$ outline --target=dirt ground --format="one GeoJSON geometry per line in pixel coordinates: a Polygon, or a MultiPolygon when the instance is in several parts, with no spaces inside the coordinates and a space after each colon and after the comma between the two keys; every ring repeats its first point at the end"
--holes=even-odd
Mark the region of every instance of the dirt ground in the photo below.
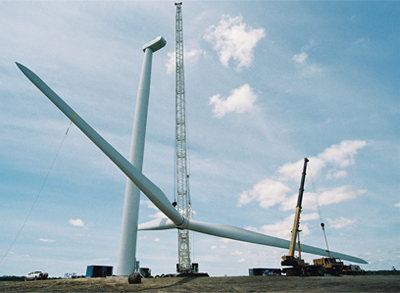
{"type": "Polygon", "coordinates": [[[237,277],[217,277],[185,278],[167,278],[145,279],[139,284],[129,284],[127,278],[95,278],[73,279],[55,279],[24,282],[0,282],[0,291],[17,292],[134,292],[273,292],[389,292],[400,292],[400,275],[384,276],[368,276],[319,277],[301,277],[271,276],[265,277],[261,276],[249,277],[245,276],[237,277]]]}

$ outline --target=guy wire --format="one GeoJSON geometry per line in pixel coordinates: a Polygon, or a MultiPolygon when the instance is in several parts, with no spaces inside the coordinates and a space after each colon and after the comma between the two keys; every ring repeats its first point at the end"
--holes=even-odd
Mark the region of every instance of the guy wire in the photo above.
{"type": "Polygon", "coordinates": [[[16,242],[18,238],[22,232],[40,196],[43,189],[52,170],[56,160],[60,152],[66,138],[69,130],[76,113],[75,112],[73,117],[73,118],[72,118],[64,136],[60,146],[51,164],[50,168],[47,173],[39,191],[24,221],[15,238],[6,252],[0,261],[0,266],[16,242]]]}

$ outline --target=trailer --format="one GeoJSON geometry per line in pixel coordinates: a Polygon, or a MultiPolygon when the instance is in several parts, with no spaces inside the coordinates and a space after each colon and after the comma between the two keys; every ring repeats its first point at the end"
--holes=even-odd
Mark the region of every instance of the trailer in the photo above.
{"type": "Polygon", "coordinates": [[[90,278],[91,277],[105,277],[112,276],[113,268],[112,266],[96,265],[89,265],[91,266],[87,266],[86,275],[86,277],[90,278]]]}

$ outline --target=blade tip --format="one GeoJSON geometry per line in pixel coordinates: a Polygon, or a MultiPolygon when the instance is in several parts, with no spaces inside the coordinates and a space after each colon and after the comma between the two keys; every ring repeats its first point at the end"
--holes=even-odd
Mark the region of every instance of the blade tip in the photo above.
{"type": "Polygon", "coordinates": [[[23,65],[17,62],[15,62],[17,66],[22,72],[26,72],[27,68],[23,65]]]}

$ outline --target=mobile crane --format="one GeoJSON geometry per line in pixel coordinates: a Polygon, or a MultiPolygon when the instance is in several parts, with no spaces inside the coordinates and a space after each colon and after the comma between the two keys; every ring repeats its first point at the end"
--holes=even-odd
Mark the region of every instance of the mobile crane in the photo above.
{"type": "MultiPolygon", "coordinates": [[[[299,230],[301,209],[302,209],[302,200],[304,191],[307,163],[310,161],[305,157],[302,176],[299,190],[299,194],[296,209],[292,231],[288,255],[283,255],[281,265],[286,267],[281,270],[288,276],[324,276],[325,274],[338,275],[342,273],[344,265],[338,258],[330,257],[329,248],[327,248],[328,257],[324,257],[313,260],[313,265],[306,263],[301,257],[300,239],[299,234],[302,230],[299,230]],[[297,238],[298,240],[298,247],[299,257],[294,256],[297,238]]],[[[326,244],[327,242],[324,227],[324,223],[321,223],[325,238],[326,244]]]]}
{"type": "Polygon", "coordinates": [[[304,274],[304,270],[309,264],[305,263],[301,258],[300,239],[298,242],[298,246],[299,256],[295,257],[294,253],[295,253],[296,240],[299,235],[300,216],[302,207],[302,200],[303,196],[306,173],[307,163],[310,161],[305,157],[303,171],[300,185],[298,198],[294,220],[294,222],[291,234],[291,238],[288,255],[282,256],[282,260],[281,265],[284,266],[290,266],[290,267],[282,269],[283,273],[286,273],[286,275],[295,276],[302,275],[304,274]]]}

